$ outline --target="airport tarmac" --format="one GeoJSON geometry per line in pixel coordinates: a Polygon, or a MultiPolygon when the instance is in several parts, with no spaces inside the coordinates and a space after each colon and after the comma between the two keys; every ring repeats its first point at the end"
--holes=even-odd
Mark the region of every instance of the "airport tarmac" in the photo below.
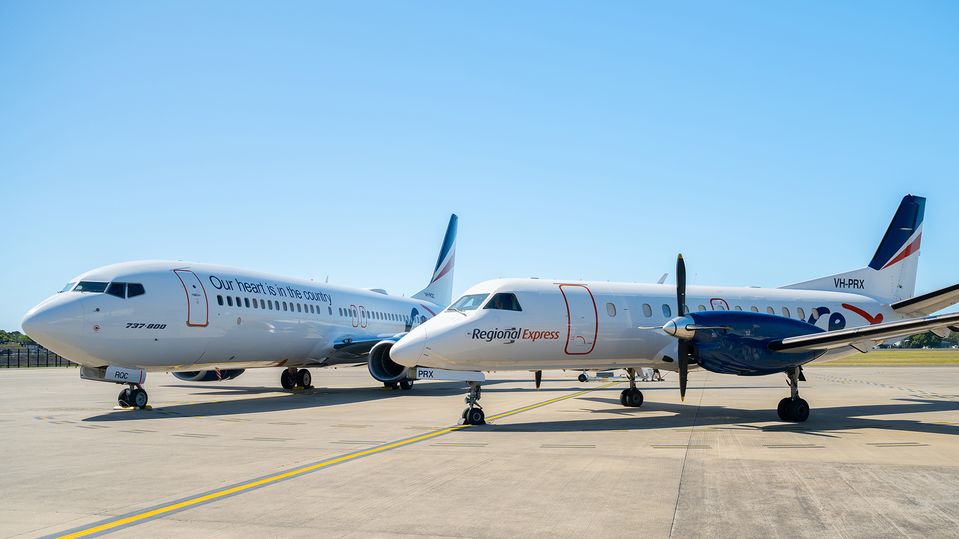
{"type": "Polygon", "coordinates": [[[481,400],[492,425],[450,429],[464,407],[462,384],[421,381],[411,392],[378,389],[364,368],[313,369],[315,389],[294,393],[278,389],[279,369],[250,370],[234,381],[190,384],[161,373],[147,378],[152,411],[113,410],[119,386],[79,380],[76,369],[0,369],[0,424],[5,460],[0,478],[0,537],[97,533],[153,537],[367,536],[547,537],[560,536],[731,537],[954,537],[959,535],[959,367],[809,367],[801,391],[813,409],[808,423],[796,425],[777,420],[774,406],[788,391],[783,376],[749,378],[693,372],[685,404],[679,400],[675,373],[662,383],[640,383],[647,400],[641,409],[620,407],[617,396],[626,383],[577,382],[573,372],[546,371],[542,388],[534,391],[531,373],[493,373],[481,400]]]}

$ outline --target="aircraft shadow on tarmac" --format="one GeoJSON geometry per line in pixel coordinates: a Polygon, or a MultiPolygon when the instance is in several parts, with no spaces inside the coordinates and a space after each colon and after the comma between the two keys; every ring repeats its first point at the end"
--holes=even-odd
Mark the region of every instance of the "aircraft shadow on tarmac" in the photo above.
{"type": "Polygon", "coordinates": [[[782,423],[777,417],[775,409],[739,409],[721,406],[700,406],[694,403],[681,404],[646,401],[641,408],[623,408],[617,399],[596,396],[577,399],[607,404],[607,409],[583,409],[584,413],[608,416],[597,419],[529,422],[487,426],[502,431],[533,432],[573,432],[627,430],[642,430],[720,426],[737,429],[754,429],[764,432],[788,432],[825,437],[840,437],[833,432],[868,428],[945,435],[959,435],[959,424],[924,422],[912,419],[878,418],[864,417],[951,411],[959,411],[959,401],[906,398],[896,399],[899,404],[887,403],[883,404],[830,407],[814,407],[809,419],[802,424],[782,423]],[[650,415],[649,412],[667,412],[673,415],[650,415]]]}
{"type": "MultiPolygon", "coordinates": [[[[245,394],[254,395],[248,398],[236,398],[219,401],[168,405],[158,404],[149,410],[116,410],[82,419],[89,422],[146,421],[187,417],[209,417],[308,409],[395,398],[405,396],[447,396],[461,392],[465,395],[465,384],[458,382],[431,382],[415,385],[412,392],[386,389],[381,387],[313,388],[307,390],[291,391],[267,387],[235,386],[199,386],[180,384],[170,384],[163,387],[187,388],[196,390],[191,396],[233,396],[245,394]],[[274,396],[254,396],[272,394],[274,396]]],[[[489,381],[494,384],[503,382],[489,381]]]]}

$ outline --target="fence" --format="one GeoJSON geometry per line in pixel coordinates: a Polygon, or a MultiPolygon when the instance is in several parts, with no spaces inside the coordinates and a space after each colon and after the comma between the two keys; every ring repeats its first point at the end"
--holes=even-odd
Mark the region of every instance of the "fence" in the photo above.
{"type": "Polygon", "coordinates": [[[48,350],[37,348],[33,349],[26,347],[27,348],[7,349],[0,350],[0,368],[43,367],[76,367],[78,365],[48,350]]]}

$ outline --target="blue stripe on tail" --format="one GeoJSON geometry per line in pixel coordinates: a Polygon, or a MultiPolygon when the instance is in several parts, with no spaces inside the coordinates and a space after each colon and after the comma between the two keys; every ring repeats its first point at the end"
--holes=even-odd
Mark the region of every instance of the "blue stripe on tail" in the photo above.
{"type": "Polygon", "coordinates": [[[450,219],[444,240],[438,257],[434,271],[434,277],[439,270],[442,263],[448,255],[455,241],[456,235],[457,233],[458,219],[457,215],[453,214],[450,219]]]}
{"type": "Polygon", "coordinates": [[[868,267],[879,271],[900,251],[922,223],[924,215],[925,197],[907,195],[903,199],[878,248],[868,267]]]}

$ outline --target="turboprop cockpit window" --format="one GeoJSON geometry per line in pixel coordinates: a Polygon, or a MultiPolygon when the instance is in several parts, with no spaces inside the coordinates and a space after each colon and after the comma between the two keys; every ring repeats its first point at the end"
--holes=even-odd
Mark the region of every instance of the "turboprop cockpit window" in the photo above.
{"type": "Polygon", "coordinates": [[[514,293],[496,293],[490,300],[483,309],[505,310],[516,311],[523,311],[514,293]]]}
{"type": "Polygon", "coordinates": [[[80,281],[74,289],[74,291],[80,292],[101,293],[105,291],[109,283],[106,282],[80,281]]]}
{"type": "Polygon", "coordinates": [[[487,294],[472,294],[470,295],[464,295],[450,306],[447,310],[452,311],[468,311],[477,309],[489,295],[487,294]]]}

